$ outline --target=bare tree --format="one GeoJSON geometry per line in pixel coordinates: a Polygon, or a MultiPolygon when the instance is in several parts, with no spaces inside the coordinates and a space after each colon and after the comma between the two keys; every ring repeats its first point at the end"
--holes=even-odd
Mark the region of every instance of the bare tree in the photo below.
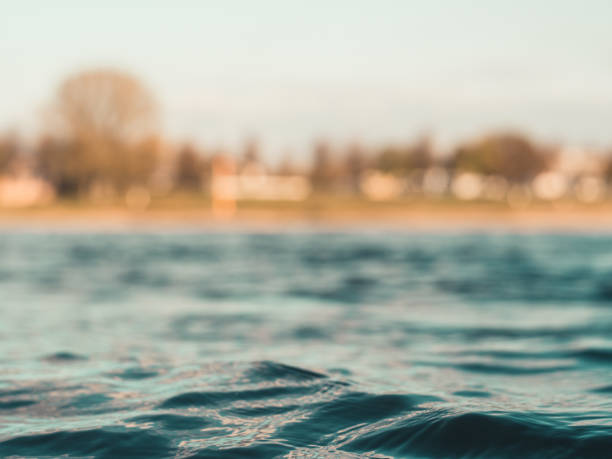
{"type": "Polygon", "coordinates": [[[91,137],[125,143],[137,141],[155,133],[157,129],[157,119],[155,103],[151,94],[138,80],[127,74],[111,70],[96,70],[80,73],[65,80],[61,85],[58,91],[55,109],[61,123],[70,136],[81,139],[91,137]]]}
{"type": "MultiPolygon", "coordinates": [[[[54,162],[54,155],[65,164],[54,168],[57,181],[72,184],[68,188],[80,193],[86,192],[93,183],[103,181],[122,191],[132,184],[145,184],[148,175],[154,170],[158,155],[159,142],[155,141],[158,124],[155,103],[151,94],[132,76],[112,70],[93,70],[71,76],[60,85],[55,102],[52,107],[51,118],[52,137],[61,140],[51,149],[47,140],[45,151],[47,165],[54,162]]],[[[41,163],[43,174],[45,168],[41,163]]]]}

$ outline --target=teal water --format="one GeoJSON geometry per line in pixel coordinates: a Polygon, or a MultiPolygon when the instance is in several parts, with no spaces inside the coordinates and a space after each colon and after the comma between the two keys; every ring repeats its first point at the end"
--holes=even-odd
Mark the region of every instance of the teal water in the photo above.
{"type": "Polygon", "coordinates": [[[612,443],[612,235],[449,233],[430,235],[414,233],[329,233],[304,231],[273,234],[185,232],[161,233],[0,233],[0,456],[33,457],[467,457],[611,457],[612,443]]]}

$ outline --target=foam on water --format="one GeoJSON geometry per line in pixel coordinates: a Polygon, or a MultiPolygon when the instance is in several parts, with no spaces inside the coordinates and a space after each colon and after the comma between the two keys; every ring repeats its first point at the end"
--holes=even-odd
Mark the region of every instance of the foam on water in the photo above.
{"type": "Polygon", "coordinates": [[[151,233],[99,234],[5,234],[0,235],[0,310],[0,456],[147,457],[608,457],[612,447],[612,313],[612,236],[598,235],[276,233],[272,234],[151,233]]]}

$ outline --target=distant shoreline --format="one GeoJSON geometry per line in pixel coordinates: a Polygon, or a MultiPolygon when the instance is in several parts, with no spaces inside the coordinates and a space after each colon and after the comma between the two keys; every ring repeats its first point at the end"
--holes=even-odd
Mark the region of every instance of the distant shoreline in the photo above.
{"type": "Polygon", "coordinates": [[[513,209],[502,205],[485,203],[431,202],[412,201],[406,202],[376,203],[352,200],[346,201],[332,199],[313,202],[293,203],[241,203],[232,217],[216,217],[207,204],[190,202],[182,203],[154,203],[150,208],[142,210],[129,209],[123,206],[97,206],[84,204],[60,203],[42,207],[15,209],[0,209],[0,229],[14,228],[40,230],[48,229],[103,230],[155,229],[250,230],[334,229],[343,230],[374,230],[378,229],[430,231],[461,230],[491,230],[612,231],[612,204],[587,205],[568,202],[559,204],[537,203],[523,209],[513,209]]]}

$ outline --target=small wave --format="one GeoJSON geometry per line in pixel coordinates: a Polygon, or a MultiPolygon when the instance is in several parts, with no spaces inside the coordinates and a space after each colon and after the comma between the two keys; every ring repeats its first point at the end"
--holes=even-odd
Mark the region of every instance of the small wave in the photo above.
{"type": "Polygon", "coordinates": [[[598,363],[607,364],[612,361],[612,349],[592,347],[593,348],[573,349],[566,350],[562,349],[551,351],[537,351],[485,350],[473,350],[456,353],[456,355],[486,357],[497,359],[526,360],[530,360],[571,359],[575,359],[591,363],[598,363]]]}
{"type": "Polygon", "coordinates": [[[456,368],[465,371],[481,373],[493,373],[511,375],[529,375],[572,370],[574,367],[570,365],[538,366],[528,367],[530,366],[516,366],[482,363],[461,363],[452,365],[456,368]]]}
{"type": "Polygon", "coordinates": [[[589,348],[570,352],[569,355],[584,360],[606,363],[612,363],[612,349],[604,348],[589,348]]]}
{"type": "Polygon", "coordinates": [[[27,399],[17,399],[19,400],[4,401],[0,401],[0,410],[11,410],[32,405],[37,403],[37,400],[27,399]]]}
{"type": "Polygon", "coordinates": [[[599,393],[612,393],[612,385],[607,385],[609,386],[604,386],[593,389],[592,392],[599,393]]]}
{"type": "Polygon", "coordinates": [[[463,390],[461,391],[457,391],[453,392],[453,395],[461,397],[487,398],[492,396],[490,392],[483,391],[469,390],[463,390]]]}
{"type": "Polygon", "coordinates": [[[281,457],[287,454],[292,448],[281,444],[255,444],[248,447],[220,448],[205,448],[198,451],[185,457],[188,459],[215,459],[219,458],[226,459],[241,459],[245,458],[264,459],[281,457]]]}
{"type": "Polygon", "coordinates": [[[562,458],[585,457],[607,457],[612,447],[612,431],[600,434],[592,434],[585,429],[565,427],[519,415],[496,415],[480,413],[469,413],[454,415],[443,412],[428,412],[380,429],[373,429],[344,445],[344,449],[364,453],[373,451],[402,456],[416,454],[437,457],[495,457],[504,458],[527,457],[557,457],[562,458]]]}
{"type": "Polygon", "coordinates": [[[138,367],[127,369],[121,372],[116,372],[107,374],[111,377],[114,377],[126,380],[139,380],[151,378],[158,376],[160,372],[145,369],[138,367]]]}
{"type": "Polygon", "coordinates": [[[327,378],[325,374],[306,369],[269,361],[255,362],[247,371],[246,375],[251,382],[255,382],[275,380],[279,379],[289,381],[306,381],[327,378]]]}
{"type": "Polygon", "coordinates": [[[575,368],[573,365],[534,365],[530,366],[522,365],[505,365],[496,363],[482,362],[460,362],[456,363],[446,362],[414,362],[419,365],[434,367],[443,367],[454,368],[466,372],[489,374],[496,374],[513,376],[528,375],[533,375],[551,373],[565,371],[569,371],[575,368]]]}
{"type": "Polygon", "coordinates": [[[216,424],[216,423],[201,416],[195,416],[171,414],[150,414],[146,415],[142,415],[126,419],[125,423],[136,424],[146,427],[150,425],[158,426],[163,429],[175,431],[201,429],[208,426],[216,424]]]}
{"type": "Polygon", "coordinates": [[[80,361],[88,360],[87,356],[65,351],[62,351],[45,356],[42,360],[53,363],[73,362],[80,361]]]}
{"type": "Polygon", "coordinates": [[[439,398],[430,396],[389,394],[377,395],[353,392],[342,395],[330,402],[321,404],[307,419],[301,422],[291,424],[282,430],[281,436],[301,446],[306,446],[310,444],[326,444],[333,440],[333,434],[345,429],[367,423],[372,423],[382,419],[391,418],[407,412],[417,410],[421,404],[431,401],[439,401],[439,398]]]}
{"type": "Polygon", "coordinates": [[[184,393],[171,397],[159,405],[159,408],[212,407],[237,401],[248,401],[266,399],[277,399],[292,396],[311,394],[319,392],[330,385],[301,385],[299,386],[283,386],[262,388],[258,389],[235,391],[214,391],[192,392],[184,393]]]}
{"type": "Polygon", "coordinates": [[[290,405],[270,406],[272,405],[260,406],[234,407],[223,411],[224,414],[233,416],[249,418],[250,417],[256,417],[269,416],[289,413],[303,408],[303,405],[291,404],[290,405]]]}
{"type": "Polygon", "coordinates": [[[174,450],[169,439],[161,435],[157,435],[148,431],[137,429],[131,429],[109,428],[78,431],[60,431],[52,433],[37,435],[22,436],[10,439],[0,443],[0,456],[57,457],[63,455],[74,457],[93,456],[97,458],[138,457],[164,457],[171,456],[174,450]]]}

